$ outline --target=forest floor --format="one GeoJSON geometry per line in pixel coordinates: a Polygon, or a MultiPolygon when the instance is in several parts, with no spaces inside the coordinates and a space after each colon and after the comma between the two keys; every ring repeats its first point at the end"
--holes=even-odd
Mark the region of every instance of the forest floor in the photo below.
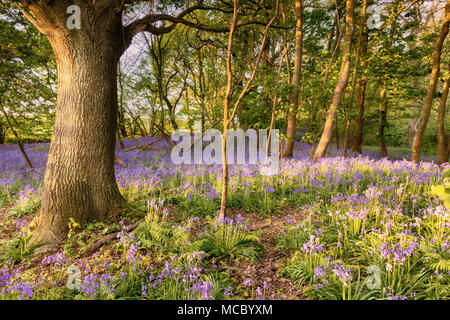
{"type": "MultiPolygon", "coordinates": [[[[244,283],[246,279],[251,279],[255,290],[258,286],[262,289],[265,283],[268,287],[264,293],[264,300],[284,300],[307,299],[301,294],[301,289],[295,285],[295,281],[280,276],[281,269],[292,256],[293,252],[284,252],[276,249],[279,235],[288,219],[299,221],[302,217],[300,213],[293,213],[284,217],[277,216],[266,218],[254,213],[247,213],[240,210],[234,210],[228,214],[231,219],[239,215],[251,225],[251,230],[260,232],[260,243],[263,249],[260,258],[254,261],[242,261],[229,259],[226,266],[216,267],[221,270],[228,270],[230,274],[230,280],[236,283],[244,283]]],[[[32,269],[34,274],[48,275],[55,271],[52,264],[41,263],[44,257],[32,255],[14,265],[14,269],[18,272],[23,272],[32,269]]],[[[66,245],[71,246],[75,257],[81,257],[88,248],[98,240],[103,238],[102,233],[97,230],[85,233],[83,237],[67,241],[66,245]]],[[[16,237],[16,220],[8,216],[8,209],[3,207],[0,211],[0,241],[5,242],[10,241],[16,237]]],[[[114,260],[114,252],[120,260],[120,255],[116,250],[114,240],[109,242],[93,254],[95,260],[101,261],[105,258],[114,260]]],[[[21,228],[25,229],[36,215],[30,213],[22,222],[21,228]]],[[[107,229],[116,230],[121,227],[117,223],[111,222],[103,225],[107,229]]],[[[64,253],[64,246],[61,246],[59,252],[53,253],[54,258],[64,253]]],[[[241,298],[248,299],[251,292],[241,292],[241,298]]],[[[167,219],[175,223],[178,219],[176,215],[167,219]]],[[[200,224],[208,223],[205,218],[200,218],[200,224]]],[[[131,218],[126,224],[130,224],[135,219],[131,218]]],[[[79,259],[87,261],[90,257],[79,259]]]]}
{"type": "MultiPolygon", "coordinates": [[[[147,214],[143,221],[132,211],[123,213],[120,221],[101,221],[71,225],[69,237],[56,252],[44,257],[35,255],[36,248],[29,245],[30,233],[27,227],[40,208],[40,196],[48,148],[47,144],[27,145],[26,149],[35,166],[34,170],[27,168],[15,146],[7,146],[2,149],[0,171],[0,297],[7,299],[291,299],[444,299],[450,298],[450,213],[432,187],[444,183],[444,173],[449,167],[427,162],[415,165],[398,155],[392,159],[381,159],[374,154],[352,155],[346,158],[339,157],[340,151],[331,149],[324,160],[315,164],[309,161],[310,145],[296,144],[294,159],[283,160],[280,174],[268,177],[261,174],[257,166],[231,166],[228,208],[226,219],[218,219],[217,214],[220,203],[220,166],[173,166],[167,148],[162,141],[154,150],[140,149],[116,153],[122,162],[116,165],[116,178],[122,194],[135,209],[147,214]],[[94,251],[93,246],[97,241],[110,237],[110,241],[94,251]],[[131,230],[126,228],[138,222],[138,228],[131,230]]],[[[151,138],[125,142],[128,147],[139,143],[144,146],[151,138]]]]}

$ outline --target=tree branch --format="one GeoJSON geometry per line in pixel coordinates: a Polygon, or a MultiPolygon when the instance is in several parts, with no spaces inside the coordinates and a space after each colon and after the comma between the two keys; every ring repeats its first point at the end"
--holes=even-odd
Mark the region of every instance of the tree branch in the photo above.
{"type": "MultiPolygon", "coordinates": [[[[166,14],[150,14],[133,22],[125,27],[126,34],[127,34],[131,44],[131,39],[136,35],[141,32],[147,31],[155,35],[165,34],[171,32],[179,23],[189,27],[204,31],[219,33],[225,33],[229,32],[229,27],[219,27],[209,26],[189,21],[184,18],[198,10],[220,11],[227,13],[229,12],[220,8],[203,5],[203,0],[200,0],[197,4],[184,10],[178,16],[173,16],[166,14]],[[153,24],[160,21],[167,21],[172,23],[169,26],[157,27],[153,24]]],[[[236,28],[251,25],[257,25],[266,26],[267,22],[255,21],[249,21],[236,25],[236,28]]],[[[290,29],[294,26],[287,26],[273,25],[272,23],[271,28],[284,29],[290,29]]],[[[128,3],[136,2],[134,0],[128,3]]]]}

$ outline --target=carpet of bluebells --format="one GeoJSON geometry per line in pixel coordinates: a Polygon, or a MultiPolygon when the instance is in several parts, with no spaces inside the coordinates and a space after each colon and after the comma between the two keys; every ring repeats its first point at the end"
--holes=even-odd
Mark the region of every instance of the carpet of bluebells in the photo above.
{"type": "MultiPolygon", "coordinates": [[[[277,292],[269,283],[250,278],[239,282],[227,266],[258,262],[267,253],[261,240],[264,230],[254,230],[247,216],[250,212],[268,219],[277,217],[283,220],[282,230],[274,234],[276,246],[272,249],[283,254],[276,276],[287,279],[302,292],[300,299],[450,299],[450,210],[444,206],[442,200],[431,192],[432,186],[444,184],[443,173],[450,165],[438,166],[427,157],[418,165],[408,162],[405,155],[396,155],[389,159],[382,159],[374,152],[342,158],[340,150],[330,149],[326,158],[318,163],[309,161],[311,145],[296,142],[294,158],[282,161],[281,174],[269,176],[261,174],[258,165],[231,166],[228,207],[233,214],[223,220],[216,217],[220,205],[221,167],[212,165],[174,166],[167,145],[161,140],[150,147],[116,152],[122,162],[116,164],[116,177],[121,192],[131,204],[147,213],[136,229],[130,230],[127,226],[136,221],[131,214],[119,222],[94,222],[80,227],[74,220],[69,238],[59,252],[37,262],[32,259],[33,246],[28,245],[30,237],[27,225],[40,206],[40,196],[49,144],[26,145],[26,150],[34,166],[29,170],[15,145],[0,146],[0,299],[266,299],[269,292],[277,292]],[[117,239],[87,258],[82,255],[94,241],[111,232],[118,232],[117,239]]],[[[153,138],[125,141],[125,147],[148,144],[153,138]]]]}

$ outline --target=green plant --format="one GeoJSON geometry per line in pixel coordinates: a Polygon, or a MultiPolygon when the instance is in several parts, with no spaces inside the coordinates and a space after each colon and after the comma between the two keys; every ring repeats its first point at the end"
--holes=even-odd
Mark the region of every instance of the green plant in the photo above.
{"type": "Polygon", "coordinates": [[[33,251],[42,244],[34,244],[30,245],[29,242],[31,238],[32,234],[25,231],[21,231],[19,235],[10,240],[0,248],[0,263],[18,263],[24,260],[29,259],[33,251]]]}
{"type": "Polygon", "coordinates": [[[206,253],[208,257],[212,257],[216,261],[229,258],[236,259],[246,258],[252,260],[258,259],[261,253],[262,246],[259,242],[259,235],[255,232],[248,231],[248,226],[240,219],[235,220],[227,218],[222,219],[218,218],[214,219],[210,219],[211,230],[201,239],[198,247],[206,253]]]}
{"type": "Polygon", "coordinates": [[[156,247],[161,250],[168,250],[173,234],[173,230],[170,223],[166,222],[167,214],[167,210],[162,207],[163,203],[162,201],[157,203],[154,199],[153,201],[149,202],[147,215],[144,222],[140,224],[134,232],[138,241],[140,241],[141,247],[145,249],[150,250],[156,247]]]}
{"type": "Polygon", "coordinates": [[[282,274],[291,279],[295,281],[296,285],[300,287],[307,283],[313,283],[314,279],[314,274],[315,270],[318,266],[325,265],[327,260],[319,254],[315,253],[311,253],[306,255],[301,255],[298,251],[294,256],[291,261],[291,263],[282,270],[282,274]]]}
{"type": "Polygon", "coordinates": [[[142,290],[142,286],[147,275],[149,274],[145,273],[140,274],[135,272],[129,272],[124,277],[116,279],[112,283],[115,289],[114,294],[115,299],[124,300],[137,299],[141,299],[142,290]]]}
{"type": "Polygon", "coordinates": [[[17,204],[8,211],[8,216],[11,217],[19,218],[24,216],[27,215],[35,213],[40,207],[41,205],[41,199],[36,197],[31,197],[31,198],[17,201],[17,204]]]}
{"type": "Polygon", "coordinates": [[[361,277],[359,270],[358,272],[356,281],[346,284],[340,281],[335,277],[331,277],[329,284],[324,286],[320,285],[312,286],[305,289],[305,294],[309,297],[314,299],[327,300],[369,300],[378,299],[381,293],[380,289],[371,290],[367,288],[366,283],[361,277]]]}
{"type": "Polygon", "coordinates": [[[290,224],[286,227],[282,236],[277,239],[277,244],[276,248],[281,251],[286,250],[300,250],[303,244],[308,241],[312,230],[310,223],[306,221],[301,221],[298,225],[294,225],[290,224]]]}

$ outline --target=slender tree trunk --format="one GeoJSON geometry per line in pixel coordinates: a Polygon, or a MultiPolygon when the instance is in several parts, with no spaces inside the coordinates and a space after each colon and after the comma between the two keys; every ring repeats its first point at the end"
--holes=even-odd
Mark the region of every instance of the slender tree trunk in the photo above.
{"type": "Polygon", "coordinates": [[[118,64],[118,69],[119,89],[120,93],[118,109],[118,125],[120,133],[120,134],[123,138],[127,138],[127,134],[125,122],[125,114],[123,104],[123,99],[124,95],[123,91],[124,85],[123,87],[123,82],[120,61],[118,64]]]}
{"type": "Polygon", "coordinates": [[[122,140],[120,134],[119,130],[117,130],[117,141],[120,149],[123,150],[125,148],[122,140]]]}
{"type": "Polygon", "coordinates": [[[433,57],[432,71],[429,83],[427,94],[421,114],[420,123],[419,121],[418,129],[415,136],[413,145],[411,161],[418,163],[422,146],[423,137],[428,121],[436,88],[438,82],[440,67],[441,53],[443,44],[447,36],[449,31],[450,17],[450,0],[447,0],[445,10],[445,18],[437,41],[435,47],[433,57]]]}
{"type": "MultiPolygon", "coordinates": [[[[354,100],[355,96],[358,77],[358,73],[360,66],[360,62],[361,58],[364,53],[364,50],[367,50],[367,44],[363,44],[366,40],[366,31],[367,9],[367,0],[363,0],[363,15],[361,19],[358,41],[356,59],[354,72],[353,76],[351,97],[350,98],[349,107],[347,111],[346,123],[344,135],[343,146],[343,154],[344,158],[347,154],[347,149],[349,144],[349,140],[350,130],[352,119],[348,116],[352,113],[354,100]],[[362,47],[365,46],[365,49],[362,47]]],[[[364,63],[362,63],[362,67],[364,67],[364,63]]],[[[363,79],[360,80],[363,81],[363,79]]]]}
{"type": "Polygon", "coordinates": [[[333,136],[334,134],[334,140],[335,148],[338,149],[340,148],[339,130],[338,116],[336,113],[336,117],[334,131],[333,136]]]}
{"type": "Polygon", "coordinates": [[[312,110],[310,116],[309,122],[308,129],[310,132],[314,132],[315,130],[316,121],[317,117],[317,101],[314,99],[311,100],[312,110]]]}
{"type": "Polygon", "coordinates": [[[351,55],[352,40],[354,29],[354,25],[353,21],[354,17],[354,0],[346,0],[346,28],[343,52],[343,60],[340,74],[340,78],[336,86],[326,120],[323,132],[317,148],[314,155],[314,161],[317,161],[322,158],[325,154],[332,136],[333,130],[335,126],[337,110],[341,102],[342,95],[348,83],[350,71],[351,55]]]}
{"type": "MultiPolygon", "coordinates": [[[[274,96],[273,97],[272,101],[271,120],[269,128],[268,136],[266,146],[266,155],[269,156],[270,146],[272,131],[274,128],[276,116],[276,107],[278,95],[279,82],[281,74],[283,63],[284,57],[287,55],[289,47],[287,46],[286,46],[282,55],[281,56],[279,65],[275,80],[274,96]]],[[[258,137],[258,143],[259,141],[259,135],[258,137]]]]}
{"type": "Polygon", "coordinates": [[[386,90],[387,82],[385,79],[380,90],[380,97],[382,102],[380,108],[380,115],[378,131],[379,143],[380,153],[382,157],[388,157],[388,153],[386,144],[385,135],[385,128],[387,121],[387,111],[388,103],[386,90]]]}
{"type": "Polygon", "coordinates": [[[151,107],[151,116],[150,120],[149,135],[152,136],[154,135],[154,128],[155,118],[156,114],[155,116],[154,104],[152,102],[151,107]]]}
{"type": "MultiPolygon", "coordinates": [[[[380,92],[381,104],[379,108],[379,115],[378,134],[380,154],[383,157],[388,157],[388,153],[386,144],[385,133],[385,128],[387,124],[388,102],[387,92],[388,80],[388,76],[387,72],[390,72],[386,70],[383,76],[380,92]]],[[[392,55],[391,50],[395,33],[395,28],[398,18],[398,14],[396,14],[393,21],[392,21],[388,39],[386,41],[385,47],[389,58],[392,55]]]]}
{"type": "Polygon", "coordinates": [[[229,180],[227,156],[227,133],[229,122],[229,112],[233,91],[232,85],[233,81],[232,66],[232,50],[233,38],[237,23],[238,17],[239,4],[239,0],[234,0],[234,11],[229,33],[227,54],[226,58],[227,64],[226,70],[227,74],[227,80],[226,91],[224,100],[223,123],[222,146],[222,193],[220,215],[221,218],[225,217],[226,213],[226,207],[228,196],[228,180],[229,180]]]}
{"type": "Polygon", "coordinates": [[[117,64],[123,49],[121,15],[115,12],[115,5],[104,1],[96,4],[76,2],[81,8],[81,30],[67,30],[66,25],[68,2],[64,1],[51,3],[23,1],[36,18],[40,30],[46,34],[55,52],[58,76],[58,88],[56,116],[48,160],[42,195],[42,206],[39,214],[33,224],[36,228],[33,235],[33,242],[41,241],[57,243],[66,238],[70,219],[79,222],[116,217],[125,202],[120,194],[115,178],[114,166],[118,103],[117,98],[117,64]]]}
{"type": "Polygon", "coordinates": [[[358,110],[358,116],[356,120],[355,129],[355,139],[353,149],[356,152],[361,153],[362,151],[363,128],[364,120],[364,113],[366,85],[366,81],[364,78],[360,80],[359,85],[359,92],[357,108],[358,110]]]}
{"type": "Polygon", "coordinates": [[[222,192],[221,207],[219,217],[222,218],[226,216],[226,208],[228,193],[228,183],[229,179],[228,172],[227,149],[227,131],[230,124],[233,120],[236,114],[238,108],[242,100],[248,92],[257,72],[262,56],[264,47],[267,40],[267,35],[270,27],[278,16],[279,10],[280,0],[276,0],[276,11],[274,16],[265,27],[262,42],[251,74],[247,82],[237,98],[230,115],[229,113],[233,92],[232,83],[233,85],[232,62],[232,54],[233,36],[236,29],[239,9],[239,0],[234,0],[234,7],[233,16],[230,28],[227,50],[226,63],[227,80],[226,91],[224,102],[223,130],[222,141],[222,164],[223,168],[222,185],[222,192]]]}
{"type": "Polygon", "coordinates": [[[440,103],[438,109],[438,164],[442,164],[448,161],[447,151],[446,147],[445,128],[446,106],[448,95],[450,79],[450,63],[448,66],[448,71],[447,76],[444,82],[441,99],[440,98],[440,103]]]}
{"type": "MultiPolygon", "coordinates": [[[[334,18],[335,38],[335,42],[333,51],[329,62],[325,71],[324,84],[324,86],[326,86],[328,82],[329,78],[329,73],[335,59],[339,52],[341,40],[342,38],[342,33],[340,24],[340,20],[339,5],[337,0],[335,0],[336,12],[334,18]]],[[[327,108],[326,104],[323,107],[326,115],[327,108]]]]}
{"type": "Polygon", "coordinates": [[[146,129],[145,124],[141,117],[139,116],[137,116],[137,123],[139,123],[139,129],[141,133],[142,137],[148,137],[149,135],[146,129]]]}
{"type": "Polygon", "coordinates": [[[414,138],[417,131],[417,127],[419,122],[419,119],[418,118],[414,118],[412,119],[411,119],[408,125],[408,147],[411,148],[412,148],[414,142],[414,138]]]}
{"type": "Polygon", "coordinates": [[[163,94],[163,99],[168,107],[169,118],[170,122],[171,123],[174,130],[178,130],[178,126],[176,122],[175,115],[175,105],[174,107],[164,92],[163,94]]]}
{"type": "Polygon", "coordinates": [[[8,115],[1,102],[0,100],[0,107],[2,112],[11,131],[15,137],[17,141],[17,144],[21,153],[24,158],[24,159],[30,168],[34,168],[24,148],[24,146],[21,138],[19,134],[15,129],[11,121],[10,120],[8,115]]]}
{"type": "Polygon", "coordinates": [[[449,162],[450,160],[450,137],[448,137],[447,142],[447,162],[449,162]]]}
{"type": "Polygon", "coordinates": [[[355,139],[354,143],[353,150],[359,153],[363,152],[362,151],[362,146],[363,132],[365,99],[366,87],[367,83],[365,77],[365,71],[367,67],[367,55],[368,43],[367,20],[367,15],[366,13],[363,26],[364,30],[361,51],[361,57],[362,61],[361,66],[363,73],[362,77],[359,82],[359,92],[357,105],[358,115],[355,125],[355,139]]]}
{"type": "Polygon", "coordinates": [[[126,138],[128,136],[126,128],[125,120],[125,116],[123,110],[119,110],[118,115],[118,123],[120,134],[123,138],[126,138]]]}
{"type": "Polygon", "coordinates": [[[292,85],[294,86],[292,95],[291,96],[291,106],[288,113],[287,140],[282,157],[291,157],[293,152],[297,122],[297,116],[299,96],[299,89],[301,69],[302,60],[302,56],[303,30],[303,5],[302,0],[296,0],[295,3],[296,29],[296,41],[295,56],[294,69],[292,81],[292,85]]]}
{"type": "Polygon", "coordinates": [[[0,144],[4,144],[5,142],[5,132],[2,119],[1,118],[0,116],[0,144]]]}
{"type": "Polygon", "coordinates": [[[205,91],[206,83],[205,85],[204,67],[201,50],[198,50],[198,76],[200,95],[201,114],[202,130],[202,134],[205,129],[206,123],[206,100],[205,91]]]}

